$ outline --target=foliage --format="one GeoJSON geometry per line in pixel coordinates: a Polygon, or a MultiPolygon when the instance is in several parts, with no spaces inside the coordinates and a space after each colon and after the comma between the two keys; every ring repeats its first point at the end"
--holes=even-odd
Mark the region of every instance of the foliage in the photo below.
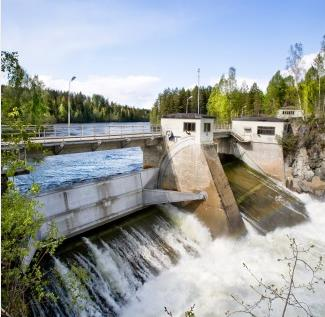
{"type": "Polygon", "coordinates": [[[232,117],[244,115],[259,115],[263,107],[264,97],[263,92],[258,87],[256,83],[254,83],[249,90],[245,83],[239,88],[237,87],[236,72],[235,68],[231,67],[229,70],[227,79],[223,74],[219,82],[213,89],[208,102],[208,113],[217,117],[218,122],[230,122],[232,117]]]}
{"type": "Polygon", "coordinates": [[[229,122],[231,118],[231,113],[229,113],[228,108],[229,110],[228,104],[228,100],[227,96],[223,93],[222,92],[219,87],[214,87],[210,96],[208,103],[208,113],[218,118],[220,122],[229,122]]]}
{"type": "MultiPolygon", "coordinates": [[[[197,112],[198,104],[198,88],[197,86],[192,89],[187,89],[183,88],[179,89],[172,89],[168,88],[158,95],[158,97],[154,103],[153,107],[150,114],[150,122],[155,123],[159,123],[161,116],[171,113],[176,113],[178,112],[185,113],[187,108],[189,113],[193,112],[197,112]]],[[[207,113],[207,105],[212,89],[209,85],[208,87],[200,87],[200,113],[205,114],[207,113]]]]}
{"type": "Polygon", "coordinates": [[[2,208],[1,219],[2,227],[1,250],[2,263],[1,264],[1,274],[2,284],[1,293],[2,305],[9,314],[13,316],[26,316],[28,312],[28,302],[31,295],[40,300],[46,297],[53,299],[54,295],[44,290],[47,283],[44,279],[44,274],[41,270],[40,263],[46,254],[53,254],[60,242],[55,226],[51,226],[46,241],[36,241],[36,235],[45,220],[42,215],[36,211],[37,207],[36,202],[28,197],[22,195],[11,185],[8,190],[1,196],[2,208]],[[36,252],[33,261],[29,266],[26,259],[34,248],[36,252]]]}
{"type": "Polygon", "coordinates": [[[238,314],[243,315],[258,316],[259,312],[266,311],[269,317],[274,310],[275,302],[278,308],[282,306],[282,317],[286,315],[289,307],[294,308],[298,316],[301,312],[308,316],[313,316],[311,309],[307,303],[299,299],[299,291],[310,292],[315,293],[315,286],[320,283],[325,283],[324,277],[320,275],[323,268],[323,259],[320,255],[313,263],[307,262],[306,255],[310,255],[314,245],[306,246],[299,245],[294,238],[289,238],[291,255],[277,260],[277,261],[286,263],[288,270],[287,274],[281,274],[283,285],[281,286],[265,282],[262,278],[258,278],[249,268],[244,262],[243,265],[257,285],[250,285],[251,290],[257,295],[258,299],[252,303],[248,303],[234,295],[232,295],[233,300],[237,303],[240,308],[232,312],[227,311],[225,316],[230,316],[238,314]],[[300,267],[310,276],[307,280],[300,280],[297,276],[297,268],[300,267]]]}
{"type": "Polygon", "coordinates": [[[287,155],[295,152],[297,148],[298,142],[298,136],[297,136],[293,134],[288,134],[281,137],[277,136],[277,142],[282,146],[284,153],[285,157],[287,155]]]}
{"type": "MultiPolygon", "coordinates": [[[[39,80],[38,76],[30,77],[20,65],[18,61],[18,53],[1,51],[1,71],[7,74],[7,78],[8,84],[1,87],[2,111],[2,122],[6,124],[10,123],[11,119],[9,114],[16,112],[21,122],[25,124],[33,124],[37,125],[44,123],[67,122],[68,96],[68,92],[64,92],[50,89],[45,89],[44,84],[39,80]]],[[[70,93],[71,111],[71,122],[77,122],[81,123],[85,122],[124,121],[148,121],[149,117],[149,110],[136,108],[118,104],[107,99],[100,95],[94,94],[91,98],[81,93],[70,93]]]]}
{"type": "MultiPolygon", "coordinates": [[[[12,316],[27,316],[29,308],[28,303],[31,296],[40,300],[46,297],[53,299],[55,295],[45,291],[46,282],[40,264],[46,254],[53,254],[60,241],[55,226],[49,224],[47,238],[42,241],[37,241],[36,236],[44,222],[44,218],[37,210],[39,206],[30,196],[37,192],[39,188],[36,184],[32,186],[28,195],[22,195],[14,186],[14,182],[9,182],[6,191],[2,192],[1,201],[2,205],[1,220],[2,235],[1,240],[1,254],[2,258],[1,271],[2,286],[1,291],[2,306],[6,312],[12,316]],[[32,263],[28,264],[28,257],[35,252],[32,263]]],[[[40,98],[39,83],[35,78],[30,80],[19,64],[17,53],[2,53],[2,71],[6,72],[9,84],[3,102],[5,106],[2,110],[2,116],[7,119],[12,133],[6,140],[12,149],[2,154],[1,170],[5,168],[8,176],[13,176],[18,167],[27,168],[25,160],[21,159],[19,146],[23,144],[25,148],[30,146],[29,135],[24,128],[24,124],[42,122],[44,118],[43,102],[40,98]],[[25,98],[26,88],[31,83],[31,98],[27,103],[25,98]]]]}
{"type": "MultiPolygon", "coordinates": [[[[325,116],[325,35],[324,35],[319,52],[315,59],[312,67],[305,73],[302,57],[303,57],[303,47],[300,42],[290,46],[289,55],[287,59],[287,74],[285,75],[277,70],[269,82],[265,93],[263,93],[255,82],[249,88],[245,82],[239,88],[236,77],[236,68],[230,67],[227,76],[223,74],[217,84],[213,87],[200,87],[201,113],[208,113],[216,117],[219,122],[230,122],[233,117],[240,116],[276,115],[278,109],[285,107],[302,108],[306,116],[325,116]]],[[[150,116],[150,122],[157,123],[162,115],[175,112],[185,112],[186,106],[188,101],[188,112],[197,112],[197,86],[192,91],[183,89],[167,89],[159,95],[153,106],[150,116]]]]}
{"type": "Polygon", "coordinates": [[[16,123],[25,124],[39,124],[45,121],[49,115],[46,103],[46,92],[44,91],[42,82],[39,80],[37,76],[31,77],[23,70],[18,61],[18,53],[16,52],[11,53],[1,51],[1,71],[7,74],[8,85],[2,87],[1,93],[2,105],[2,122],[7,124],[12,122],[12,117],[14,114],[16,123]]]}
{"type": "MultiPolygon", "coordinates": [[[[71,122],[76,123],[119,121],[125,122],[130,121],[148,121],[150,111],[145,109],[140,109],[119,104],[109,100],[100,95],[95,94],[90,97],[80,93],[70,93],[71,113],[71,122]]],[[[47,97],[47,101],[50,117],[54,119],[55,122],[63,123],[67,122],[68,94],[69,93],[50,89],[46,89],[47,97]]]]}

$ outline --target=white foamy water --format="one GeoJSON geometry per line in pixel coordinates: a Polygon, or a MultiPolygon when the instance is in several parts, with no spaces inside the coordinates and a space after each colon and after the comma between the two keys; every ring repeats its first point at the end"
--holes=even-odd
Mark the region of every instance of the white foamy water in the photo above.
{"type": "MultiPolygon", "coordinates": [[[[290,255],[289,241],[287,235],[296,238],[297,243],[306,245],[314,244],[315,248],[307,255],[306,260],[310,263],[316,263],[317,257],[325,255],[325,204],[311,199],[308,195],[301,195],[298,197],[305,202],[310,221],[294,227],[278,229],[263,236],[256,233],[251,227],[247,236],[239,240],[234,240],[227,238],[220,238],[212,241],[206,228],[194,218],[175,211],[174,206],[167,211],[178,223],[184,236],[196,243],[199,248],[199,256],[182,255],[178,263],[164,270],[158,275],[150,278],[139,288],[126,305],[121,308],[120,315],[124,317],[143,316],[167,316],[164,312],[164,305],[173,312],[173,316],[183,316],[186,309],[195,304],[195,313],[199,316],[223,316],[227,310],[235,311],[237,307],[230,295],[235,295],[249,303],[253,303],[258,297],[249,287],[257,284],[241,263],[245,263],[257,277],[262,277],[265,282],[283,286],[282,273],[287,273],[287,266],[283,263],[276,260],[290,255]]],[[[304,291],[296,293],[299,299],[307,303],[313,312],[313,316],[325,316],[325,288],[323,283],[316,287],[316,293],[304,291]]],[[[284,307],[282,302],[276,301],[273,306],[274,310],[271,316],[278,316],[284,307]]],[[[297,269],[297,278],[306,281],[310,277],[300,265],[297,269]]],[[[305,316],[302,311],[289,308],[285,316],[305,316]]],[[[262,307],[257,316],[266,316],[266,312],[262,307]]],[[[322,274],[324,278],[324,270],[322,274]]]]}
{"type": "MultiPolygon", "coordinates": [[[[238,307],[230,295],[234,295],[248,303],[254,303],[258,298],[249,285],[257,286],[256,282],[243,266],[244,262],[258,279],[262,277],[265,283],[272,283],[278,286],[284,285],[280,274],[287,273],[287,264],[276,260],[290,255],[289,241],[287,236],[294,237],[299,244],[315,246],[305,259],[313,265],[320,255],[325,255],[325,204],[311,199],[308,195],[299,195],[306,205],[310,220],[297,226],[278,229],[265,235],[258,234],[251,225],[247,223],[248,235],[238,240],[224,237],[212,240],[209,230],[193,215],[170,205],[160,207],[170,222],[160,214],[156,214],[148,227],[131,226],[119,229],[119,235],[107,240],[99,240],[83,239],[88,251],[84,254],[77,253],[69,256],[90,274],[85,286],[79,280],[73,286],[66,275],[69,271],[69,261],[55,259],[55,266],[63,281],[63,287],[54,280],[51,287],[61,300],[50,308],[36,304],[34,308],[34,316],[113,316],[132,317],[137,316],[146,317],[166,316],[164,309],[165,305],[175,316],[184,316],[184,312],[194,304],[196,316],[224,316],[226,311],[235,311],[238,307]],[[77,299],[75,305],[72,299],[77,299]]],[[[319,284],[313,293],[305,290],[295,293],[299,300],[308,304],[314,316],[325,316],[325,284],[319,284]]],[[[302,266],[298,266],[296,272],[297,281],[306,283],[311,277],[302,266]]],[[[275,300],[271,316],[281,316],[283,303],[275,300]]],[[[303,312],[289,308],[286,316],[304,316],[303,312]]],[[[255,316],[267,316],[265,307],[261,306],[255,316]]],[[[242,313],[235,316],[244,316],[242,313]]]]}

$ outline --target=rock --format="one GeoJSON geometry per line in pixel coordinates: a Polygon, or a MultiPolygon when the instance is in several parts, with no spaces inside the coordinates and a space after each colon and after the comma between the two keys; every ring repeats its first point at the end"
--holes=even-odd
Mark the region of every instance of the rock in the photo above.
{"type": "Polygon", "coordinates": [[[300,149],[295,161],[293,165],[292,175],[295,177],[298,177],[303,180],[303,179],[307,181],[311,181],[314,175],[314,173],[311,169],[309,165],[309,159],[308,154],[306,148],[304,148],[304,147],[300,149]]]}
{"type": "Polygon", "coordinates": [[[321,198],[325,199],[325,182],[320,179],[319,176],[314,176],[310,182],[309,182],[305,180],[297,180],[293,182],[293,189],[299,193],[302,192],[310,193],[320,198],[321,198]]]}
{"type": "Polygon", "coordinates": [[[318,168],[315,171],[315,175],[319,177],[321,179],[319,180],[325,181],[325,166],[322,166],[318,168]]]}
{"type": "Polygon", "coordinates": [[[298,181],[298,185],[300,188],[300,192],[311,193],[312,193],[312,191],[310,187],[311,182],[308,182],[304,180],[300,180],[298,181]]]}
{"type": "Polygon", "coordinates": [[[299,185],[299,179],[297,178],[293,178],[292,180],[292,184],[290,183],[292,190],[298,193],[301,193],[302,191],[299,185]]]}

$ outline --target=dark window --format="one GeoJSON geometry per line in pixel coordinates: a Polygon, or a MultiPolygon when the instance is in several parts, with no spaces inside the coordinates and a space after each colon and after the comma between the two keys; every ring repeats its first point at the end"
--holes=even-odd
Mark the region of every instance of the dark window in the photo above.
{"type": "Polygon", "coordinates": [[[194,133],[195,129],[195,123],[191,122],[184,122],[184,131],[193,131],[194,133]]]}
{"type": "Polygon", "coordinates": [[[209,123],[204,123],[204,132],[210,132],[211,130],[211,124],[209,123]]]}
{"type": "Polygon", "coordinates": [[[257,134],[262,135],[275,135],[275,127],[268,127],[258,126],[257,129],[257,134]]]}
{"type": "Polygon", "coordinates": [[[251,128],[244,128],[244,132],[247,133],[251,133],[252,132],[251,128]]]}

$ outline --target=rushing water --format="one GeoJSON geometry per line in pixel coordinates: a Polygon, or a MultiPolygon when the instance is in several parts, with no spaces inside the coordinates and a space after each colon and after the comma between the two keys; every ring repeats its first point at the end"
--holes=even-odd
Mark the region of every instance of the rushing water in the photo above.
{"type": "MultiPolygon", "coordinates": [[[[276,260],[290,255],[288,236],[296,238],[297,242],[306,245],[314,243],[315,247],[306,256],[306,260],[311,264],[315,263],[320,255],[325,255],[325,208],[324,203],[311,199],[307,194],[298,196],[305,203],[307,218],[304,213],[297,212],[296,200],[291,201],[282,190],[260,180],[263,186],[256,189],[247,175],[243,177],[244,170],[236,170],[237,177],[246,180],[242,185],[233,182],[231,172],[239,168],[233,166],[227,173],[239,204],[249,221],[245,221],[248,231],[247,235],[239,239],[223,237],[213,240],[207,228],[192,214],[170,205],[152,207],[118,222],[95,230],[82,237],[76,238],[63,244],[55,257],[47,262],[45,268],[54,267],[54,273],[48,273],[51,282],[49,287],[58,297],[58,301],[32,305],[35,316],[166,316],[164,306],[173,312],[173,316],[183,316],[185,310],[194,304],[196,316],[224,316],[225,311],[239,309],[230,295],[235,295],[252,304],[258,297],[249,286],[258,284],[242,265],[243,261],[257,277],[263,277],[263,281],[280,285],[284,284],[280,274],[288,272],[286,264],[276,260]],[[301,220],[271,228],[257,213],[257,209],[270,213],[270,203],[278,218],[288,210],[299,215],[301,220]],[[76,276],[71,269],[71,263],[83,268],[87,274],[86,280],[76,276]],[[245,191],[250,193],[252,198],[242,195],[245,191]],[[246,188],[247,183],[255,190],[246,188]],[[259,226],[263,226],[262,235],[259,226]]],[[[142,156],[140,149],[125,149],[113,151],[56,156],[47,158],[31,175],[17,177],[16,182],[23,190],[33,181],[41,183],[44,190],[55,187],[126,172],[141,168],[142,156]]],[[[324,284],[317,284],[314,293],[305,290],[296,292],[299,299],[307,303],[315,316],[325,316],[325,291],[324,284]]],[[[303,266],[297,266],[297,280],[306,282],[310,277],[303,266]]],[[[280,301],[275,301],[271,316],[279,316],[283,305],[280,301]]],[[[303,312],[289,308],[287,316],[304,316],[303,312]]],[[[267,316],[264,306],[259,309],[257,316],[267,316]]]]}

